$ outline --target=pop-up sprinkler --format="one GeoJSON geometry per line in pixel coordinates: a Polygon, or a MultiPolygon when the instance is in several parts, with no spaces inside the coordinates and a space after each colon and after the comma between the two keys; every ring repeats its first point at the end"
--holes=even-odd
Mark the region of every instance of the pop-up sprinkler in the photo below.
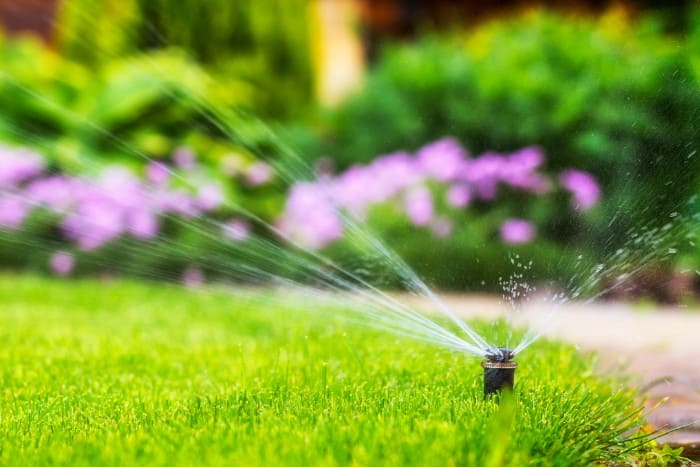
{"type": "Polygon", "coordinates": [[[488,397],[494,394],[498,394],[503,390],[512,390],[514,383],[514,375],[517,363],[511,360],[514,356],[512,350],[505,348],[498,348],[486,354],[487,360],[482,361],[481,365],[484,369],[484,396],[488,397]]]}

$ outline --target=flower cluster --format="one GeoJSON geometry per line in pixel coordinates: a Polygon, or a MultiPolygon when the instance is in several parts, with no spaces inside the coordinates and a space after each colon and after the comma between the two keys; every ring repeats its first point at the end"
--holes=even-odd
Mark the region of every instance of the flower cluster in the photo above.
{"type": "MultiPolygon", "coordinates": [[[[224,193],[220,185],[197,172],[194,154],[184,148],[174,152],[172,166],[162,162],[150,162],[142,177],[121,166],[107,166],[94,178],[48,173],[44,159],[37,154],[23,149],[0,148],[0,230],[19,230],[35,209],[50,213],[64,238],[70,241],[80,250],[92,251],[115,239],[126,236],[146,241],[156,238],[160,234],[162,219],[166,216],[177,216],[183,218],[194,218],[218,209],[224,202],[224,193]],[[191,171],[187,180],[196,180],[197,190],[187,190],[177,187],[173,175],[179,170],[191,171]]],[[[222,234],[234,241],[246,240],[250,226],[242,219],[233,219],[223,225],[222,234]]],[[[75,262],[67,251],[57,251],[48,264],[57,275],[69,274],[75,262]]],[[[255,183],[265,183],[265,175],[259,163],[254,166],[255,183]]]]}
{"type": "MultiPolygon", "coordinates": [[[[493,203],[505,188],[539,196],[551,193],[556,187],[552,179],[541,172],[544,156],[538,147],[528,147],[509,154],[490,152],[471,158],[455,139],[445,138],[422,147],[414,154],[399,152],[379,157],[367,165],[356,165],[335,176],[327,174],[317,180],[294,183],[289,191],[284,209],[278,220],[279,232],[310,248],[319,249],[343,237],[346,233],[343,215],[364,220],[375,205],[391,203],[402,210],[411,225],[429,229],[439,238],[451,235],[456,212],[467,209],[474,203],[493,203]]],[[[193,152],[186,148],[177,149],[169,161],[151,161],[140,175],[121,166],[106,166],[94,177],[53,173],[40,155],[24,149],[11,149],[0,146],[0,230],[19,231],[34,211],[48,213],[63,238],[81,251],[93,251],[114,240],[126,236],[144,241],[153,240],[161,234],[166,215],[191,220],[215,212],[221,217],[220,208],[226,203],[223,186],[204,175],[193,152]],[[180,183],[185,176],[188,183],[180,183]]],[[[567,169],[556,178],[560,187],[570,192],[574,211],[590,210],[599,200],[601,191],[592,175],[579,170],[567,169]]],[[[524,219],[510,218],[503,220],[499,230],[501,240],[511,245],[531,242],[537,236],[534,224],[524,219]]],[[[243,170],[231,162],[224,174],[241,173],[243,183],[250,187],[268,183],[273,175],[271,167],[260,161],[243,170]]],[[[221,236],[232,241],[244,241],[250,236],[250,225],[245,219],[233,218],[221,223],[221,236]]],[[[55,252],[48,262],[57,275],[71,274],[76,260],[67,248],[55,252]]],[[[183,277],[187,283],[197,284],[200,272],[195,268],[190,268],[183,277]]]]}
{"type": "MultiPolygon", "coordinates": [[[[438,236],[448,236],[452,229],[451,220],[439,214],[435,197],[437,192],[428,187],[435,186],[441,188],[447,206],[454,210],[467,208],[472,202],[494,202],[502,187],[538,195],[549,194],[554,188],[553,181],[539,171],[544,161],[544,155],[538,147],[527,147],[510,154],[488,153],[471,158],[455,139],[445,138],[421,147],[415,154],[399,152],[379,157],[369,164],[353,166],[335,177],[328,176],[313,182],[300,182],[292,187],[282,216],[279,223],[282,230],[293,239],[313,248],[320,248],[344,236],[342,211],[360,219],[365,218],[369,209],[378,204],[398,201],[413,226],[429,228],[438,236]]],[[[600,195],[598,184],[590,174],[576,170],[566,170],[560,176],[561,186],[572,193],[574,209],[587,210],[598,202],[600,195]]],[[[535,236],[534,224],[522,219],[506,219],[499,231],[504,242],[516,244],[530,242],[535,236]]]]}

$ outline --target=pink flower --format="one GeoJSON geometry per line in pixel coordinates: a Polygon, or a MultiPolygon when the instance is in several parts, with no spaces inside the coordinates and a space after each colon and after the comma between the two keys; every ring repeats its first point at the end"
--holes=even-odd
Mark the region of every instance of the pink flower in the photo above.
{"type": "Polygon", "coordinates": [[[182,280],[183,284],[187,287],[191,288],[195,288],[201,286],[204,282],[204,275],[201,269],[194,266],[189,266],[183,271],[182,280]]]}
{"type": "Polygon", "coordinates": [[[51,255],[49,262],[50,267],[54,274],[61,276],[66,276],[72,272],[74,268],[75,262],[73,255],[67,252],[63,251],[56,251],[51,255]]]}
{"type": "Polygon", "coordinates": [[[373,202],[383,202],[395,195],[401,190],[421,181],[425,178],[415,161],[410,155],[404,152],[396,152],[376,158],[369,166],[356,166],[356,171],[360,171],[364,176],[357,181],[356,192],[364,193],[364,199],[373,202]]]}
{"type": "Polygon", "coordinates": [[[202,186],[198,190],[196,199],[197,207],[204,211],[209,211],[218,207],[223,203],[224,199],[223,191],[219,185],[214,183],[210,183],[202,186]]]}
{"type": "Polygon", "coordinates": [[[406,213],[413,224],[417,226],[424,226],[429,223],[433,216],[434,210],[432,194],[426,186],[419,186],[410,190],[405,197],[405,207],[406,213]]]}
{"type": "Polygon", "coordinates": [[[186,147],[179,147],[173,151],[172,158],[176,166],[181,169],[186,170],[192,170],[195,166],[195,156],[194,152],[190,149],[186,147]]]}
{"type": "Polygon", "coordinates": [[[166,185],[170,177],[170,171],[167,165],[161,162],[156,162],[150,162],[146,170],[146,175],[148,180],[153,184],[157,186],[162,186],[166,185]]]}
{"type": "Polygon", "coordinates": [[[273,170],[267,163],[261,162],[257,162],[249,167],[246,176],[246,180],[248,184],[254,186],[258,186],[264,184],[268,182],[272,179],[273,174],[273,170]]]}
{"type": "Polygon", "coordinates": [[[501,225],[500,232],[501,239],[505,242],[511,244],[521,244],[528,243],[534,239],[535,235],[535,228],[530,222],[520,219],[512,218],[507,220],[501,225]]]}
{"type": "Polygon", "coordinates": [[[549,180],[544,176],[535,171],[544,162],[544,156],[540,149],[536,147],[526,147],[510,155],[506,158],[501,170],[501,181],[515,188],[534,192],[539,194],[543,194],[549,191],[551,187],[549,180]]]}
{"type": "MultiPolygon", "coordinates": [[[[302,241],[308,246],[321,247],[343,235],[342,214],[364,219],[372,207],[380,203],[402,201],[406,215],[414,226],[429,227],[437,237],[451,234],[452,225],[448,219],[437,216],[437,208],[431,190],[433,186],[446,188],[445,202],[454,208],[462,208],[477,200],[483,203],[495,200],[503,186],[517,191],[543,195],[551,191],[552,183],[549,177],[539,171],[545,159],[541,149],[535,146],[523,148],[506,155],[490,151],[469,160],[465,151],[454,138],[445,138],[425,145],[413,155],[401,151],[378,157],[369,165],[354,165],[335,177],[327,170],[320,181],[299,183],[292,187],[284,212],[278,222],[281,230],[302,241]]],[[[594,179],[584,172],[569,171],[562,175],[562,184],[573,192],[577,208],[586,209],[597,201],[600,193],[594,179]]],[[[505,242],[516,244],[530,242],[536,237],[535,227],[524,219],[509,219],[501,226],[500,235],[505,242]]]]}
{"type": "Polygon", "coordinates": [[[30,208],[23,200],[15,196],[11,195],[0,197],[0,229],[15,230],[20,228],[26,217],[29,214],[30,208]]]}
{"type": "Polygon", "coordinates": [[[315,212],[308,216],[305,222],[296,226],[297,232],[297,237],[302,244],[312,249],[320,249],[342,237],[343,233],[343,227],[342,220],[331,207],[330,209],[325,209],[315,212]]]}
{"type": "Polygon", "coordinates": [[[444,138],[428,144],[419,149],[416,155],[418,165],[426,175],[439,181],[448,181],[456,179],[459,175],[463,168],[466,157],[466,153],[457,140],[450,138],[444,138]]]}
{"type": "Polygon", "coordinates": [[[343,223],[324,186],[318,183],[302,182],[293,186],[286,203],[284,213],[279,222],[280,230],[292,239],[301,243],[305,246],[314,249],[319,249],[343,236],[343,223]]]}
{"type": "Polygon", "coordinates": [[[467,162],[463,168],[461,178],[472,185],[477,196],[484,200],[491,200],[496,197],[499,182],[500,182],[504,167],[506,164],[505,158],[499,154],[489,152],[467,162]]]}
{"type": "Polygon", "coordinates": [[[570,169],[562,172],[559,178],[561,185],[566,189],[571,192],[573,196],[572,203],[574,209],[585,211],[589,209],[599,201],[601,193],[600,187],[595,179],[590,173],[578,170],[570,169]]]}
{"type": "Polygon", "coordinates": [[[250,234],[250,224],[246,220],[242,219],[231,219],[225,224],[222,229],[225,236],[234,241],[242,241],[248,238],[250,234]]]}
{"type": "Polygon", "coordinates": [[[158,211],[163,214],[174,213],[186,218],[196,217],[199,213],[199,210],[194,199],[185,192],[174,190],[156,192],[154,203],[158,211]]]}
{"type": "Polygon", "coordinates": [[[59,176],[51,176],[51,177],[34,180],[24,190],[25,195],[33,203],[43,205],[47,207],[53,212],[57,214],[64,214],[73,204],[77,187],[73,180],[59,176]]]}
{"type": "Polygon", "coordinates": [[[471,191],[468,185],[462,184],[458,184],[450,187],[447,194],[447,201],[451,206],[456,207],[464,207],[468,205],[471,201],[471,191]]]}
{"type": "Polygon", "coordinates": [[[152,239],[157,237],[159,232],[159,223],[156,215],[155,214],[144,209],[135,209],[137,210],[132,210],[126,214],[126,227],[129,233],[134,236],[141,239],[152,239]]]}
{"type": "Polygon", "coordinates": [[[7,188],[11,188],[16,186],[21,183],[39,175],[43,172],[44,166],[44,161],[42,157],[35,153],[23,148],[17,148],[17,149],[0,146],[0,187],[7,188]]]}
{"type": "Polygon", "coordinates": [[[452,222],[448,219],[444,218],[436,218],[431,224],[431,230],[435,236],[442,238],[447,237],[452,233],[453,226],[452,222]]]}
{"type": "Polygon", "coordinates": [[[331,191],[334,202],[347,209],[357,218],[364,218],[367,208],[376,196],[369,187],[370,182],[369,173],[364,166],[355,165],[349,168],[335,179],[328,180],[325,185],[331,191]]]}
{"type": "Polygon", "coordinates": [[[537,169],[544,161],[544,156],[540,148],[533,146],[520,149],[509,156],[509,162],[519,167],[521,171],[527,172],[537,169]]]}

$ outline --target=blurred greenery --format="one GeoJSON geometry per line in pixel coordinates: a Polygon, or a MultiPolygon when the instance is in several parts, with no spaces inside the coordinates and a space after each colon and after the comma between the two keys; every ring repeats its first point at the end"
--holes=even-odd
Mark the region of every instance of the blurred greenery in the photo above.
{"type": "MultiPolygon", "coordinates": [[[[556,202],[539,208],[538,227],[564,249],[577,243],[599,258],[610,254],[630,239],[630,232],[662,225],[676,212],[693,214],[686,200],[698,190],[699,157],[693,157],[700,143],[697,118],[700,111],[700,26],[696,12],[687,37],[665,35],[662,23],[650,15],[631,22],[621,10],[613,10],[597,19],[536,11],[480,25],[465,34],[424,38],[413,44],[388,46],[367,78],[366,85],[337,108],[321,110],[309,132],[295,127],[287,134],[307,157],[330,156],[341,169],[399,149],[412,150],[448,134],[456,137],[475,154],[488,150],[509,151],[534,144],[542,146],[547,156],[546,171],[555,176],[562,169],[573,167],[591,172],[603,185],[603,204],[584,218],[572,216],[556,202]]],[[[437,243],[428,256],[421,240],[397,242],[410,261],[443,283],[440,258],[449,256],[455,264],[474,263],[470,245],[503,257],[493,265],[493,277],[507,259],[495,241],[488,239],[489,215],[475,218],[467,212],[460,220],[482,227],[470,227],[471,235],[457,235],[437,243]]],[[[527,252],[548,264],[551,258],[540,258],[542,244],[527,252]]],[[[377,229],[398,234],[389,222],[379,222],[377,229]]],[[[510,204],[510,216],[523,210],[516,200],[510,204]]]]}
{"type": "Polygon", "coordinates": [[[48,159],[51,170],[71,174],[96,174],[107,164],[121,163],[140,173],[149,160],[168,160],[177,148],[187,147],[198,157],[209,178],[222,182],[230,197],[247,205],[248,209],[270,217],[270,200],[250,195],[248,188],[239,183],[248,168],[262,157],[279,163],[285,149],[254,114],[240,110],[250,102],[253,92],[245,82],[232,79],[225,81],[214,78],[182,52],[174,49],[166,49],[112,59],[95,67],[68,59],[31,38],[9,40],[0,37],[0,62],[4,63],[0,81],[0,139],[8,144],[32,148],[48,159]]]}
{"type": "Polygon", "coordinates": [[[274,118],[297,116],[307,108],[314,91],[314,67],[312,49],[312,8],[308,0],[210,0],[203,2],[196,0],[72,0],[62,2],[57,29],[60,48],[66,56],[86,64],[98,65],[117,57],[155,49],[174,48],[182,50],[189,58],[206,65],[209,72],[219,77],[223,83],[231,84],[230,80],[245,82],[249,89],[247,105],[257,113],[274,118]]]}
{"type": "MultiPolygon", "coordinates": [[[[142,172],[146,157],[164,160],[182,145],[194,150],[208,176],[224,183],[227,197],[270,222],[278,217],[283,200],[278,186],[252,189],[239,181],[258,157],[286,165],[293,155],[257,116],[281,124],[282,139],[310,161],[328,154],[340,170],[398,149],[412,150],[443,136],[452,135],[475,154],[491,149],[506,152],[535,144],[543,147],[547,156],[545,171],[553,177],[570,166],[592,172],[603,185],[603,204],[582,215],[571,215],[566,197],[536,198],[507,193],[495,203],[452,212],[453,235],[437,240],[429,232],[414,229],[388,205],[370,216],[371,227],[390,242],[421,275],[441,287],[494,287],[509,267],[511,251],[535,260],[532,273],[539,280],[560,279],[580,271],[570,258],[583,252],[594,262],[615,252],[636,230],[666,223],[671,213],[695,214],[687,200],[698,191],[698,114],[700,107],[700,13],[688,16],[687,36],[669,36],[662,22],[651,15],[631,21],[618,9],[596,19],[536,11],[479,25],[467,33],[426,37],[409,45],[389,45],[375,67],[370,70],[364,87],[335,109],[309,110],[313,92],[312,11],[304,0],[216,1],[77,0],[63,3],[57,26],[57,51],[30,39],[0,41],[0,106],[0,140],[33,148],[50,159],[50,170],[71,173],[89,171],[117,161],[142,172]],[[515,215],[535,222],[539,239],[530,245],[504,246],[495,233],[502,220],[515,215]]],[[[193,258],[212,257],[216,266],[232,259],[201,228],[170,227],[179,254],[149,243],[142,247],[121,240],[93,260],[124,257],[123,242],[134,248],[129,263],[116,272],[180,270],[193,258]]],[[[23,236],[42,224],[36,238],[55,240],[58,234],[39,221],[27,225],[23,236]]],[[[341,256],[353,251],[354,245],[336,244],[328,253],[341,256]]],[[[684,254],[683,267],[697,267],[695,251],[684,254]]],[[[27,264],[19,247],[11,264],[27,264]]],[[[670,261],[657,255],[650,261],[668,267],[670,261]]]]}
{"type": "Polygon", "coordinates": [[[313,88],[313,68],[311,48],[311,11],[307,2],[270,0],[226,2],[111,0],[78,0],[61,2],[55,29],[57,51],[31,38],[0,38],[0,62],[4,65],[0,81],[0,140],[32,148],[50,159],[53,170],[70,173],[95,173],[105,164],[122,163],[140,171],[148,159],[166,159],[179,147],[189,147],[204,164],[209,176],[225,183],[229,196],[269,219],[279,208],[279,190],[269,190],[250,196],[249,190],[239,182],[248,167],[261,158],[284,166],[289,153],[258,117],[281,118],[302,113],[311,103],[313,88]]]}
{"type": "MultiPolygon", "coordinates": [[[[251,105],[252,88],[242,80],[214,78],[180,49],[161,49],[105,60],[99,64],[83,63],[63,56],[33,38],[5,38],[0,35],[0,62],[4,65],[0,77],[0,139],[5,145],[32,148],[47,160],[49,172],[93,177],[107,165],[121,164],[141,175],[152,158],[170,163],[173,152],[182,147],[188,148],[198,159],[195,185],[199,179],[217,181],[231,203],[216,213],[223,221],[236,214],[233,205],[245,206],[248,211],[267,219],[274,218],[280,210],[282,195],[280,188],[270,185],[255,187],[245,183],[246,171],[262,157],[277,163],[284,152],[278,141],[255,115],[240,109],[251,105]]],[[[107,272],[178,280],[181,272],[196,257],[205,257],[221,248],[221,231],[198,221],[192,225],[172,221],[163,225],[163,242],[139,242],[125,237],[96,252],[79,253],[80,273],[90,274],[107,272]]],[[[0,231],[2,266],[45,270],[52,251],[70,248],[56,224],[55,216],[39,210],[17,231],[0,231]],[[39,244],[49,251],[40,251],[39,244]]]]}
{"type": "MultiPolygon", "coordinates": [[[[530,244],[518,245],[505,244],[498,236],[499,227],[517,202],[518,196],[513,196],[508,200],[474,211],[453,213],[449,218],[453,225],[451,234],[446,237],[437,237],[431,230],[407,228],[404,214],[399,212],[395,207],[383,206],[373,212],[369,221],[375,226],[375,232],[383,238],[390,239],[392,247],[417,273],[424,280],[432,286],[443,289],[462,290],[483,290],[502,292],[502,282],[512,274],[523,274],[522,279],[533,284],[543,284],[550,281],[562,285],[580,271],[583,265],[572,259],[586,250],[569,246],[555,238],[547,238],[546,233],[538,232],[538,239],[530,244]]],[[[525,217],[536,222],[543,221],[536,211],[543,208],[538,199],[523,203],[525,217]]]]}
{"type": "MultiPolygon", "coordinates": [[[[79,0],[62,2],[55,29],[57,47],[49,47],[32,38],[0,38],[0,60],[4,68],[0,80],[0,139],[7,144],[32,148],[49,160],[49,173],[95,175],[106,165],[123,164],[142,174],[149,159],[168,161],[175,150],[185,146],[199,159],[192,183],[199,186],[203,180],[218,181],[230,203],[215,214],[222,222],[240,213],[230,207],[237,205],[264,219],[273,220],[280,211],[282,191],[275,183],[257,187],[245,182],[247,170],[259,159],[288,167],[283,157],[289,154],[258,117],[279,118],[302,112],[309,104],[313,87],[313,65],[310,50],[311,12],[306,1],[276,1],[198,2],[79,0]]],[[[111,273],[178,279],[183,269],[196,261],[207,272],[238,258],[222,237],[220,228],[199,220],[188,223],[178,219],[165,221],[160,242],[141,242],[124,237],[94,252],[76,252],[80,274],[111,273]]],[[[45,269],[52,251],[71,248],[63,239],[53,215],[36,210],[18,232],[2,232],[3,266],[45,269]],[[36,250],[40,244],[48,251],[36,250]]]]}
{"type": "Polygon", "coordinates": [[[195,64],[176,52],[169,51],[112,60],[97,70],[63,58],[30,39],[19,41],[6,41],[0,45],[0,54],[4,68],[0,83],[0,99],[3,109],[0,119],[0,134],[4,140],[36,147],[63,167],[73,159],[91,159],[115,162],[124,162],[144,157],[163,158],[180,145],[188,144],[213,159],[236,146],[218,128],[217,116],[202,112],[202,99],[218,102],[222,107],[230,107],[247,99],[244,86],[233,81],[224,85],[211,79],[195,64]]]}

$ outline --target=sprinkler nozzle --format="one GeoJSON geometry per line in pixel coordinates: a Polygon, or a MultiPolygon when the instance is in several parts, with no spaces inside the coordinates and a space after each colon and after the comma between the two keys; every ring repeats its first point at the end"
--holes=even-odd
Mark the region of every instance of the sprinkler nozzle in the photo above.
{"type": "Polygon", "coordinates": [[[486,354],[487,360],[482,361],[481,365],[484,369],[484,394],[485,398],[499,393],[503,390],[512,390],[514,383],[514,374],[517,367],[517,363],[511,360],[514,356],[512,350],[505,348],[498,348],[486,354]]]}

